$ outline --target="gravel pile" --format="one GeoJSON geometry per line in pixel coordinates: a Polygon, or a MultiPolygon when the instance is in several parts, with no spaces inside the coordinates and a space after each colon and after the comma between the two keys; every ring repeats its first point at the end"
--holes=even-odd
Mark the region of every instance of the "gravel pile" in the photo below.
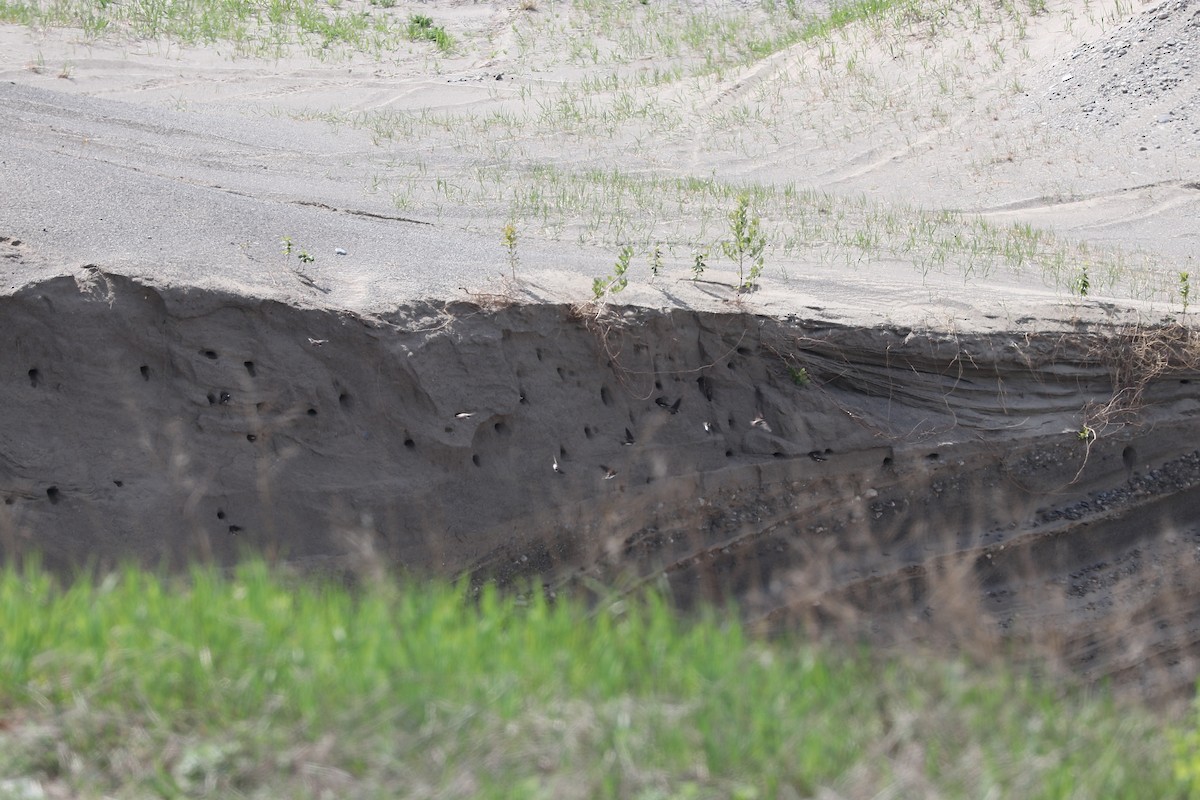
{"type": "Polygon", "coordinates": [[[1117,128],[1125,135],[1138,138],[1145,149],[1167,145],[1194,146],[1200,143],[1200,0],[1168,0],[1128,20],[1099,39],[1081,45],[1043,72],[1040,81],[1029,95],[1033,108],[1048,124],[1083,133],[1099,133],[1117,128]]]}

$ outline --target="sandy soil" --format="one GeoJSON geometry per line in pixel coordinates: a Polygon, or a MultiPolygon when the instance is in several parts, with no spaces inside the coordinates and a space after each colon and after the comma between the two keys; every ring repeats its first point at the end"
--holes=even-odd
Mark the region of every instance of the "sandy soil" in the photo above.
{"type": "MultiPolygon", "coordinates": [[[[293,52],[268,59],[205,46],[0,25],[0,404],[0,550],[42,549],[54,564],[135,556],[154,562],[264,550],[310,565],[361,566],[364,558],[506,580],[537,573],[562,586],[666,577],[680,599],[732,592],[761,625],[835,625],[879,636],[1018,637],[1064,655],[1076,669],[1164,692],[1195,681],[1199,447],[1195,435],[1200,365],[1180,274],[1200,275],[1200,1],[1156,4],[1052,3],[1044,10],[933,4],[715,69],[677,36],[684,9],[631,4],[613,18],[574,4],[404,3],[376,14],[429,13],[458,40],[448,56],[420,43],[373,55],[293,52]],[[770,242],[758,290],[742,294],[720,244],[738,191],[748,191],[770,242]],[[626,244],[634,248],[629,287],[608,304],[587,302],[626,244]],[[703,280],[691,280],[696,252],[708,252],[703,280]],[[518,231],[513,255],[500,242],[506,222],[518,231]]],[[[698,20],[771,23],[757,3],[688,5],[698,20]]]]}

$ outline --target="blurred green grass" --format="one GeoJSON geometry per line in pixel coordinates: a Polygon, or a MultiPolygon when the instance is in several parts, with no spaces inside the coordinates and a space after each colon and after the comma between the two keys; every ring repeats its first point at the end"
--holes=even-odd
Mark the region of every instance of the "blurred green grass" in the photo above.
{"type": "Polygon", "coordinates": [[[901,658],[749,635],[730,613],[711,609],[683,616],[657,593],[613,599],[590,607],[566,598],[549,603],[540,591],[504,594],[436,581],[377,581],[357,586],[284,575],[258,562],[224,575],[199,567],[183,579],[132,569],[62,585],[40,568],[7,568],[0,577],[0,788],[33,781],[76,796],[768,798],[812,795],[1083,798],[1187,796],[1171,767],[1182,742],[1148,711],[1120,705],[1106,695],[1067,689],[1014,672],[929,657],[901,658]]]}
{"type": "MultiPolygon", "coordinates": [[[[364,3],[341,0],[0,0],[0,20],[37,28],[62,27],[80,29],[87,38],[123,37],[135,39],[166,39],[188,45],[234,44],[239,56],[282,56],[289,46],[301,45],[315,54],[363,52],[382,57],[395,50],[402,41],[432,42],[441,53],[452,52],[456,41],[426,13],[403,14],[396,0],[370,0],[364,3]]],[[[665,42],[676,55],[681,36],[697,53],[704,52],[711,67],[759,59],[803,40],[825,37],[844,26],[908,5],[912,0],[846,0],[831,5],[827,14],[817,14],[793,0],[763,2],[761,9],[770,25],[753,24],[744,6],[722,16],[684,2],[660,3],[662,12],[639,0],[574,0],[564,5],[590,35],[614,35],[615,30],[626,31],[621,59],[632,58],[653,41],[656,55],[665,42]],[[651,37],[644,31],[627,32],[648,25],[655,31],[651,37]]],[[[427,6],[410,4],[405,6],[424,10],[427,6]]]]}
{"type": "Polygon", "coordinates": [[[387,3],[371,3],[354,10],[338,2],[313,0],[0,0],[0,22],[12,22],[34,27],[63,27],[80,29],[87,38],[123,37],[138,40],[166,39],[188,45],[232,44],[238,56],[282,56],[292,45],[299,45],[316,55],[361,52],[379,55],[395,49],[404,41],[432,41],[442,53],[453,49],[454,41],[442,28],[416,22],[428,17],[407,17],[386,11],[387,3]]]}

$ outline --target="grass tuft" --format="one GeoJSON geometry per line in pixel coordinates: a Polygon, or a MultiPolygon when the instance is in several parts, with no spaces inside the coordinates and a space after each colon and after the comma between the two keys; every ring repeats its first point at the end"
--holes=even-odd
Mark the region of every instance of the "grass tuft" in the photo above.
{"type": "Polygon", "coordinates": [[[281,56],[297,45],[320,58],[338,57],[357,52],[381,55],[395,50],[401,41],[433,41],[442,53],[451,50],[454,40],[440,27],[434,26],[429,18],[414,14],[407,22],[385,12],[395,5],[395,0],[373,0],[364,10],[341,9],[341,3],[316,0],[195,0],[106,0],[96,3],[73,0],[0,0],[0,22],[11,22],[36,27],[67,27],[80,29],[87,38],[169,39],[187,45],[233,44],[239,56],[281,56]]]}
{"type": "Polygon", "coordinates": [[[542,591],[506,595],[486,586],[468,603],[466,587],[435,582],[377,583],[351,590],[331,582],[295,580],[252,562],[225,576],[199,567],[182,580],[132,570],[62,586],[38,567],[4,569],[0,582],[0,775],[86,795],[205,794],[216,796],[672,797],[809,796],[826,788],[856,797],[881,791],[1018,797],[1183,796],[1171,770],[1171,745],[1158,722],[1100,696],[1065,693],[1017,675],[976,670],[955,662],[910,663],[837,652],[786,639],[765,642],[747,634],[737,622],[710,609],[684,619],[658,594],[613,600],[589,608],[570,600],[548,601],[542,591]]]}
{"type": "Polygon", "coordinates": [[[453,46],[453,38],[440,26],[435,26],[431,17],[419,14],[415,14],[409,17],[407,32],[408,38],[413,41],[426,41],[433,42],[442,52],[449,52],[453,46]]]}

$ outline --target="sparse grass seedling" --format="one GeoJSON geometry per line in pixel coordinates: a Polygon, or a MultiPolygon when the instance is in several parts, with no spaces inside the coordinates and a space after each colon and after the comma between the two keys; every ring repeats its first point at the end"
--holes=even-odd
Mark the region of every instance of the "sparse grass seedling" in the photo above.
{"type": "Polygon", "coordinates": [[[811,385],[811,379],[805,367],[797,367],[789,366],[788,370],[790,378],[795,385],[802,388],[811,385]]]}
{"type": "Polygon", "coordinates": [[[1190,300],[1190,273],[1182,270],[1179,274],[1179,293],[1181,301],[1183,314],[1187,314],[1190,300]]]}

